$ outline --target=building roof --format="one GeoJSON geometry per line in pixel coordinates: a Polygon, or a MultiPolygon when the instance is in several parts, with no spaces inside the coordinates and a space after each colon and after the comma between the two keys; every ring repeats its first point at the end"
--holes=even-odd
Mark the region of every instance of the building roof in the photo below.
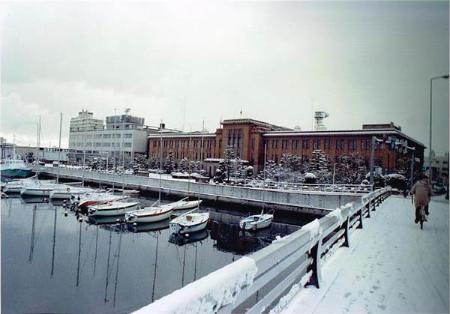
{"type": "Polygon", "coordinates": [[[272,130],[283,130],[287,131],[292,129],[284,127],[283,127],[275,125],[265,122],[249,118],[243,118],[239,119],[230,119],[224,120],[220,123],[223,125],[230,124],[248,124],[248,123],[268,128],[272,130]]]}
{"type": "MultiPolygon", "coordinates": [[[[208,132],[209,133],[195,132],[171,132],[165,133],[163,130],[162,134],[163,138],[195,138],[210,137],[214,137],[214,139],[216,135],[217,134],[208,132]]],[[[148,135],[148,138],[160,138],[160,134],[159,132],[157,133],[152,133],[148,135]]]]}
{"type": "Polygon", "coordinates": [[[418,146],[426,147],[424,144],[408,136],[397,129],[390,128],[386,129],[372,129],[358,130],[354,130],[316,131],[270,131],[263,134],[264,137],[271,137],[294,136],[337,136],[337,135],[341,136],[364,135],[377,135],[382,134],[393,135],[397,135],[407,139],[408,140],[415,143],[418,146]]]}

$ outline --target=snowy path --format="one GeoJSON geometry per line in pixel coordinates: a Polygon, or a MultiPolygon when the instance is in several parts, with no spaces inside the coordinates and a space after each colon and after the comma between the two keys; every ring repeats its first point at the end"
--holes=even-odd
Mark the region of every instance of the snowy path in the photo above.
{"type": "Polygon", "coordinates": [[[449,313],[449,203],[441,197],[434,198],[430,205],[430,215],[422,230],[413,222],[414,216],[411,200],[396,196],[391,196],[373,213],[372,218],[365,220],[364,230],[358,230],[351,236],[350,248],[340,248],[333,257],[328,260],[322,268],[323,280],[320,289],[309,287],[299,292],[290,303],[283,313],[449,313]]]}

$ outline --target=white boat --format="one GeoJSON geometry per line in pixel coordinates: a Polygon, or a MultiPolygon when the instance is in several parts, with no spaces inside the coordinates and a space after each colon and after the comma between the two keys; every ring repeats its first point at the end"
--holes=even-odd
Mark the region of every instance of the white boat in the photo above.
{"type": "Polygon", "coordinates": [[[20,193],[21,190],[23,186],[23,182],[19,181],[14,181],[10,182],[7,182],[3,188],[3,192],[6,193],[20,193]]]}
{"type": "Polygon", "coordinates": [[[246,230],[256,230],[265,228],[270,226],[272,222],[273,218],[273,214],[264,214],[262,213],[258,215],[253,215],[245,218],[241,220],[240,221],[239,225],[241,229],[246,230]]]}
{"type": "Polygon", "coordinates": [[[51,199],[69,199],[73,196],[75,196],[82,195],[87,193],[92,192],[92,189],[86,188],[79,188],[66,186],[58,189],[56,189],[50,192],[50,195],[49,195],[51,199]]]}
{"type": "Polygon", "coordinates": [[[94,205],[102,204],[115,201],[123,200],[127,198],[127,196],[119,195],[115,195],[108,193],[89,193],[87,194],[79,197],[78,203],[78,207],[82,208],[94,205]]]}
{"type": "Polygon", "coordinates": [[[202,202],[202,200],[198,200],[190,201],[182,199],[182,200],[172,203],[169,205],[173,206],[173,210],[182,210],[195,208],[199,206],[202,202]]]}
{"type": "Polygon", "coordinates": [[[129,223],[147,223],[156,222],[168,219],[173,211],[173,207],[169,204],[166,205],[146,207],[140,210],[130,211],[125,214],[125,221],[129,223]]]}
{"type": "Polygon", "coordinates": [[[209,213],[187,213],[174,219],[170,223],[170,228],[172,233],[183,234],[195,232],[200,231],[206,228],[209,218],[209,213]]]}
{"type": "Polygon", "coordinates": [[[38,181],[34,182],[36,183],[30,184],[24,184],[21,190],[20,191],[21,196],[49,196],[51,191],[58,188],[58,185],[54,184],[50,184],[42,183],[38,181]]]}
{"type": "Polygon", "coordinates": [[[124,215],[126,212],[136,210],[140,202],[109,202],[109,203],[90,206],[88,212],[89,216],[111,216],[124,215]]]}

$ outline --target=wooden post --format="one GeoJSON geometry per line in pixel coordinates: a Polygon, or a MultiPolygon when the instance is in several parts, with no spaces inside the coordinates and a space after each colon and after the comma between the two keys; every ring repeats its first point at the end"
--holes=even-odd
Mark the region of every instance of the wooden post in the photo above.
{"type": "Polygon", "coordinates": [[[364,207],[361,207],[359,213],[359,226],[356,228],[360,229],[363,229],[363,211],[364,207]]]}
{"type": "Polygon", "coordinates": [[[366,205],[368,210],[367,211],[367,218],[371,218],[371,212],[370,214],[371,210],[371,201],[370,199],[367,205],[366,205]]]}
{"type": "Polygon", "coordinates": [[[349,236],[350,236],[349,231],[350,222],[350,218],[349,215],[343,225],[343,228],[345,228],[344,239],[345,239],[343,245],[343,246],[347,247],[350,247],[350,243],[349,236]]]}
{"type": "Polygon", "coordinates": [[[311,249],[311,255],[313,259],[313,262],[311,266],[312,272],[312,274],[307,284],[308,285],[313,285],[317,287],[318,288],[320,288],[321,276],[321,257],[322,237],[319,237],[317,244],[311,249]]]}

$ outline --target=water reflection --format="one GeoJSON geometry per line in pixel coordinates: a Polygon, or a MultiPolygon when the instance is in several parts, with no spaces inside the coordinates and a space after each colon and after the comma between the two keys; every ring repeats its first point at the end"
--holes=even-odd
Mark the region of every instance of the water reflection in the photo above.
{"type": "Polygon", "coordinates": [[[56,230],[57,214],[57,210],[55,206],[54,208],[54,218],[53,235],[52,252],[51,272],[50,274],[52,278],[53,277],[54,269],[55,254],[56,236],[56,230]]]}
{"type": "Polygon", "coordinates": [[[86,313],[98,312],[105,313],[121,313],[133,311],[233,261],[241,256],[267,244],[266,240],[287,229],[277,222],[267,230],[253,234],[240,232],[236,227],[240,215],[208,207],[202,209],[210,212],[213,220],[205,230],[185,236],[172,235],[169,229],[169,220],[153,223],[133,225],[117,223],[116,218],[103,217],[91,219],[77,212],[69,212],[68,208],[49,203],[24,203],[20,198],[2,199],[2,295],[3,301],[2,312],[15,313],[33,312],[86,313]],[[95,273],[99,267],[99,276],[95,273]]]}

